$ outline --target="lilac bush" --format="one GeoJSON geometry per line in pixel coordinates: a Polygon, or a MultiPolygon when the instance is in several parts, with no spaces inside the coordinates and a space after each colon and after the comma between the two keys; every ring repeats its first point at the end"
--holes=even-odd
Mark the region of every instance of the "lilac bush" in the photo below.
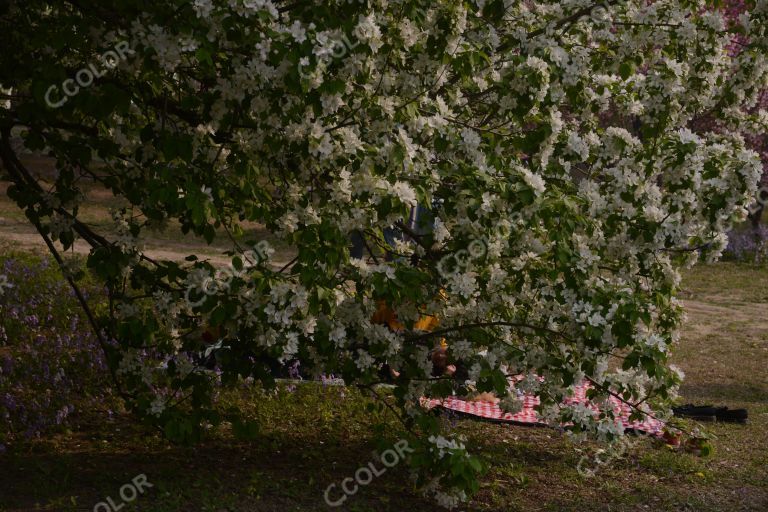
{"type": "MultiPolygon", "coordinates": [[[[0,272],[6,284],[0,294],[0,452],[5,451],[6,446],[20,440],[34,438],[67,425],[74,411],[92,406],[110,397],[111,392],[106,363],[102,350],[84,318],[73,293],[56,266],[47,259],[24,255],[0,256],[0,272]]],[[[97,288],[85,285],[91,299],[98,298],[97,288]]]]}
{"type": "Polygon", "coordinates": [[[762,224],[755,228],[735,230],[730,233],[728,245],[724,253],[724,258],[730,260],[744,262],[765,263],[768,259],[768,226],[762,224]]]}

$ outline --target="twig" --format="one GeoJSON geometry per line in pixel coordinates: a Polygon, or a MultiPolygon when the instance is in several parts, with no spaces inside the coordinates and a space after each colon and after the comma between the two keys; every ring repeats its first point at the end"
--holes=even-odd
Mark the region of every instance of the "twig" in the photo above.
{"type": "Polygon", "coordinates": [[[481,322],[446,328],[433,331],[417,336],[408,339],[411,341],[417,341],[430,337],[439,336],[460,330],[477,328],[503,326],[524,329],[528,329],[545,332],[561,337],[567,341],[573,341],[563,333],[547,328],[520,323],[499,321],[493,322],[481,322]]]}

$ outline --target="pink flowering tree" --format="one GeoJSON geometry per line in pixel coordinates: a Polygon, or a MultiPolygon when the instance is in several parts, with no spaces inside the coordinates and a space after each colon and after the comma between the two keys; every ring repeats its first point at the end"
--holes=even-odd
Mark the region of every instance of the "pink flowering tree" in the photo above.
{"type": "Polygon", "coordinates": [[[392,397],[384,398],[413,436],[411,463],[421,487],[450,507],[475,492],[482,466],[460,439],[453,439],[419,404],[420,396],[444,396],[466,386],[497,393],[509,409],[518,406],[506,376],[527,375],[519,386],[542,397],[540,416],[553,424],[568,423],[574,436],[609,440],[621,435],[606,397],[613,394],[641,408],[653,404],[662,416],[682,376],[666,362],[678,336],[682,312],[676,297],[682,267],[719,256],[733,222],[744,219],[763,167],[745,137],[765,133],[768,116],[758,101],[768,79],[768,1],[747,1],[736,23],[704,1],[344,0],[172,0],[160,2],[73,0],[15,0],[3,3],[0,26],[8,50],[0,56],[4,105],[0,109],[0,157],[12,185],[9,191],[57,258],[79,238],[92,246],[88,263],[110,290],[106,314],[88,312],[121,389],[136,412],[162,425],[173,439],[195,440],[204,425],[239,420],[219,415],[212,400],[215,388],[252,378],[273,387],[272,364],[297,359],[312,372],[341,375],[348,384],[374,390],[384,364],[399,371],[392,397]],[[146,230],[173,228],[210,242],[225,235],[238,241],[226,269],[192,256],[183,262],[154,259],[141,249],[146,230]],[[106,234],[82,219],[82,181],[97,182],[131,206],[115,212],[115,227],[106,234]],[[18,134],[28,150],[45,152],[58,162],[55,180],[44,182],[20,162],[13,143],[18,134]],[[429,351],[444,337],[449,359],[467,369],[467,381],[433,377],[429,351]],[[601,416],[559,404],[573,383],[590,380],[601,416]],[[241,236],[255,222],[294,251],[290,262],[277,262],[268,243],[241,236]],[[371,320],[383,303],[397,313],[398,329],[371,320]],[[416,205],[429,210],[427,227],[408,222],[416,205]],[[433,331],[418,329],[425,313],[440,321],[433,331]],[[362,259],[349,253],[353,241],[367,248],[362,259]],[[215,356],[218,372],[200,364],[203,357],[215,356]],[[706,129],[709,119],[727,129],[706,129]]]}
{"type": "MultiPolygon", "coordinates": [[[[761,177],[759,190],[755,202],[750,208],[749,219],[754,229],[758,230],[768,199],[768,131],[758,125],[744,133],[748,146],[760,154],[763,164],[764,171],[761,177]]],[[[744,25],[751,23],[751,17],[750,10],[753,6],[742,0],[727,0],[716,6],[722,9],[729,23],[729,27],[736,32],[741,32],[744,25]]],[[[745,105],[747,113],[752,115],[768,109],[768,84],[764,84],[763,89],[755,102],[751,102],[745,105]]],[[[739,34],[734,37],[730,50],[733,54],[737,54],[750,44],[749,37],[739,34]]],[[[712,129],[718,125],[715,119],[707,128],[712,129]]]]}

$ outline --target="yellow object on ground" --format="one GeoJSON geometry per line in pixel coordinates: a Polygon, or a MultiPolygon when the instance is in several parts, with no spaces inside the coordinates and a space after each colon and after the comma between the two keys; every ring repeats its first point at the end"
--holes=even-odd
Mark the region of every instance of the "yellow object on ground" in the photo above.
{"type": "MultiPolygon", "coordinates": [[[[402,323],[397,320],[397,314],[384,300],[380,300],[377,305],[377,309],[371,319],[372,322],[378,324],[386,324],[391,329],[396,332],[402,331],[405,327],[402,323]]],[[[432,315],[424,315],[417,320],[413,327],[416,330],[427,332],[432,332],[438,327],[439,323],[438,318],[432,315]]],[[[440,347],[444,349],[448,346],[445,338],[441,338],[440,343],[440,347]]]]}

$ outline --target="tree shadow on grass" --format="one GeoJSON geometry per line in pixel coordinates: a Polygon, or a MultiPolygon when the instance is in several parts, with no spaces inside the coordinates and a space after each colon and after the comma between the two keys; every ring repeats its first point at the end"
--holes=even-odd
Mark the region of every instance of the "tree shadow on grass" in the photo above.
{"type": "MultiPolygon", "coordinates": [[[[372,462],[379,471],[384,468],[375,462],[373,443],[330,436],[326,439],[305,439],[283,433],[265,436],[251,443],[236,442],[229,439],[216,439],[191,447],[169,445],[149,431],[121,423],[118,433],[116,426],[94,425],[91,431],[65,436],[48,446],[0,456],[0,511],[54,510],[58,511],[93,510],[95,505],[111,497],[117,506],[121,504],[120,489],[142,473],[153,487],[120,511],[166,511],[321,511],[326,510],[435,512],[436,504],[414,492],[406,465],[399,464],[357,491],[340,506],[332,507],[325,503],[324,494],[329,485],[336,484],[330,495],[332,500],[341,499],[340,485],[345,478],[354,478],[356,471],[372,462]]],[[[457,429],[473,431],[473,437],[483,438],[476,452],[504,472],[512,462],[536,473],[545,473],[556,467],[569,465],[560,433],[549,429],[503,426],[462,420],[457,429]]],[[[480,500],[460,510],[496,510],[495,503],[481,492],[480,500]]],[[[492,469],[494,481],[512,479],[503,486],[514,483],[515,475],[500,475],[492,469]]],[[[502,493],[504,502],[515,494],[502,493]]]]}
{"type": "MultiPolygon", "coordinates": [[[[354,476],[357,469],[373,461],[373,445],[365,443],[305,444],[276,444],[274,439],[265,439],[250,444],[210,443],[194,447],[166,447],[162,449],[148,449],[137,439],[135,449],[90,446],[83,450],[64,453],[17,453],[0,456],[0,510],[90,510],[109,496],[120,506],[120,488],[142,473],[153,487],[122,510],[201,510],[271,511],[302,510],[335,510],[324,502],[324,492],[330,484],[336,483],[334,500],[342,496],[338,489],[343,479],[354,476]]],[[[406,467],[402,465],[391,469],[349,498],[340,510],[402,510],[406,504],[411,511],[434,510],[433,504],[410,492],[406,467]]]]}
{"type": "Polygon", "coordinates": [[[690,383],[684,382],[681,386],[680,393],[685,399],[693,401],[710,403],[717,402],[715,405],[732,405],[728,402],[756,403],[765,405],[768,404],[768,385],[764,386],[737,381],[735,382],[704,382],[690,383]]]}

